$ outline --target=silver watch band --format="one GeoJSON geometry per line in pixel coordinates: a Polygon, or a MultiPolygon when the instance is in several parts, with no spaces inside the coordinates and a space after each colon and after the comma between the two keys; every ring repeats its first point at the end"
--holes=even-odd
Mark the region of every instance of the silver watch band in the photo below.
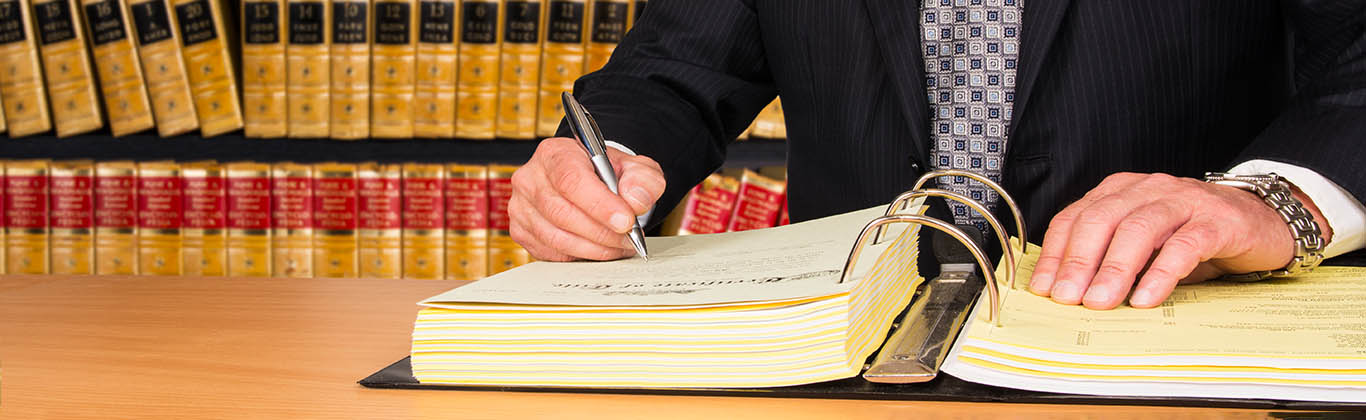
{"type": "Polygon", "coordinates": [[[1298,199],[1294,198],[1288,183],[1276,173],[1253,175],[1235,175],[1224,173],[1212,172],[1205,175],[1206,182],[1238,188],[1255,193],[1281,217],[1288,225],[1296,245],[1293,257],[1288,265],[1282,269],[1263,271],[1225,276],[1225,279],[1240,281],[1257,281],[1272,277],[1290,276],[1311,270],[1322,262],[1325,245],[1320,227],[1298,199]]]}

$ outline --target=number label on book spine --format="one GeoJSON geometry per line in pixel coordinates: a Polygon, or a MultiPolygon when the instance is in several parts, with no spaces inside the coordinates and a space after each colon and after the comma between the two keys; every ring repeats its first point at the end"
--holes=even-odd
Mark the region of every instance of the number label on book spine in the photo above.
{"type": "Polygon", "coordinates": [[[325,24],[324,6],[323,2],[289,2],[289,44],[309,45],[322,44],[325,39],[324,23],[325,24]]]}
{"type": "Polygon", "coordinates": [[[580,44],[582,40],[584,16],[584,3],[575,1],[558,0],[550,2],[550,12],[548,16],[547,42],[569,44],[580,44]]]}
{"type": "Polygon", "coordinates": [[[281,42],[281,37],[279,7],[278,3],[267,1],[253,1],[247,3],[245,7],[245,33],[244,40],[246,44],[277,44],[281,42]]]}
{"type": "Polygon", "coordinates": [[[49,45],[64,41],[75,39],[76,35],[70,8],[66,1],[55,0],[42,3],[35,3],[35,18],[37,22],[41,45],[49,45]]]}
{"type": "Polygon", "coordinates": [[[591,28],[591,42],[614,44],[619,43],[626,30],[628,15],[629,3],[600,0],[594,0],[593,20],[591,28]]]}
{"type": "Polygon", "coordinates": [[[332,3],[334,9],[332,35],[334,44],[358,44],[367,42],[367,2],[351,1],[336,1],[332,3]]]}
{"type": "Polygon", "coordinates": [[[175,7],[182,37],[182,43],[185,47],[213,40],[218,36],[210,9],[211,5],[207,0],[191,0],[191,1],[179,3],[175,7]]]}
{"type": "Polygon", "coordinates": [[[22,6],[18,0],[5,0],[0,2],[0,44],[8,44],[27,40],[24,17],[20,9],[22,6]]]}

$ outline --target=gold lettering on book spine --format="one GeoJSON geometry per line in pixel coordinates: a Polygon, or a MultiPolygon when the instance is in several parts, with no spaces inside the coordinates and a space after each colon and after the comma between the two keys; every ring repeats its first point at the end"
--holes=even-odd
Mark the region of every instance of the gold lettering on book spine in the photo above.
{"type": "Polygon", "coordinates": [[[138,164],[138,178],[137,182],[139,237],[139,267],[141,275],[182,275],[183,244],[182,231],[183,203],[183,191],[179,165],[173,162],[142,162],[138,164]]]}
{"type": "Polygon", "coordinates": [[[250,162],[235,162],[226,165],[227,184],[228,266],[229,276],[237,276],[268,277],[272,275],[271,198],[271,168],[269,164],[250,162]]]}
{"type": "Polygon", "coordinates": [[[107,275],[132,275],[138,272],[137,242],[136,185],[137,164],[130,161],[97,162],[95,172],[95,266],[96,274],[107,275]]]}
{"type": "Polygon", "coordinates": [[[92,161],[66,161],[52,163],[50,168],[49,191],[50,261],[52,274],[94,274],[93,193],[94,170],[92,161]]]}
{"type": "Polygon", "coordinates": [[[314,166],[314,262],[315,276],[333,278],[358,277],[357,257],[357,181],[355,164],[323,163],[314,166]]]}
{"type": "Polygon", "coordinates": [[[27,161],[9,161],[5,167],[5,201],[4,205],[6,270],[6,274],[45,274],[49,273],[48,236],[48,160],[29,160],[27,161]]]}

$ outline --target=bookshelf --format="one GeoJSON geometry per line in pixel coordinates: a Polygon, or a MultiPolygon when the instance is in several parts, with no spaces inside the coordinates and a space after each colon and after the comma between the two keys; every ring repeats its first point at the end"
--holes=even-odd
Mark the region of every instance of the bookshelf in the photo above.
{"type": "MultiPolygon", "coordinates": [[[[0,159],[90,159],[101,161],[126,159],[139,161],[162,160],[191,161],[197,160],[278,162],[283,161],[310,163],[327,161],[348,162],[414,162],[443,163],[450,162],[524,164],[534,152],[537,142],[526,140],[470,140],[448,139],[374,140],[343,141],[327,139],[263,139],[245,138],[240,131],[206,139],[196,135],[186,135],[169,138],[158,137],[153,131],[117,138],[104,134],[83,135],[60,139],[48,134],[15,139],[0,139],[0,159]]],[[[732,143],[724,166],[734,168],[785,165],[786,141],[770,139],[751,139],[732,143]]]]}

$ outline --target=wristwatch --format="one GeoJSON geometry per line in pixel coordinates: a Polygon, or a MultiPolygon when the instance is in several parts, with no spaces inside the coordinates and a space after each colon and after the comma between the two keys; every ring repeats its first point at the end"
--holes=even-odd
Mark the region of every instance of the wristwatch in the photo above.
{"type": "Polygon", "coordinates": [[[1257,281],[1272,277],[1289,276],[1312,270],[1322,262],[1325,245],[1319,225],[1314,220],[1312,214],[1307,211],[1299,200],[1293,197],[1289,184],[1280,176],[1274,173],[1250,175],[1238,175],[1216,172],[1205,173],[1205,182],[1234,187],[1255,193],[1287,223],[1296,244],[1294,256],[1286,267],[1278,270],[1261,271],[1243,274],[1226,275],[1225,279],[1237,281],[1257,281]]]}

